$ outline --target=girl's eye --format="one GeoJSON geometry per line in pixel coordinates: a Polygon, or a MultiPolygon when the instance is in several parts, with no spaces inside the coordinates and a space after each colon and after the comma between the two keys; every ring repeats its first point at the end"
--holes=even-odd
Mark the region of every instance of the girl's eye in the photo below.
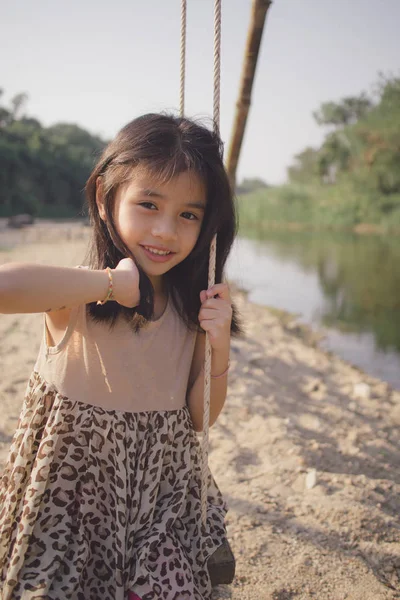
{"type": "Polygon", "coordinates": [[[144,206],[146,208],[152,209],[153,207],[156,208],[158,208],[151,202],[144,202],[140,203],[140,206],[144,206]]]}
{"type": "MultiPolygon", "coordinates": [[[[157,210],[157,206],[154,203],[150,202],[140,202],[139,205],[149,210],[157,210]]],[[[198,217],[194,214],[189,212],[185,212],[180,215],[185,219],[195,221],[193,220],[198,220],[198,217]]]]}
{"type": "Polygon", "coordinates": [[[185,219],[190,220],[198,220],[198,217],[192,213],[188,212],[185,212],[181,214],[185,219]]]}

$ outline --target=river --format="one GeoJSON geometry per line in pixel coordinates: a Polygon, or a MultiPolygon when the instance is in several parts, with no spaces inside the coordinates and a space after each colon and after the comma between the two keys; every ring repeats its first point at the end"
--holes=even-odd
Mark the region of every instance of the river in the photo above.
{"type": "Polygon", "coordinates": [[[400,389],[400,237],[371,235],[365,236],[348,233],[285,232],[264,233],[262,239],[238,238],[228,262],[227,273],[230,279],[249,292],[249,299],[256,303],[274,307],[296,314],[299,321],[306,324],[323,333],[325,337],[320,346],[335,353],[356,366],[400,389]]]}

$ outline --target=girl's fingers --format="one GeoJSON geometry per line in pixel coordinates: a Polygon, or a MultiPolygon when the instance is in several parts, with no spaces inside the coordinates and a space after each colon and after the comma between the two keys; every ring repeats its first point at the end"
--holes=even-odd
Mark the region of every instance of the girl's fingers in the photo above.
{"type": "Polygon", "coordinates": [[[205,302],[205,301],[207,298],[207,292],[208,291],[204,290],[200,292],[200,299],[201,303],[205,302]]]}
{"type": "Polygon", "coordinates": [[[221,299],[225,300],[230,303],[231,301],[229,289],[228,285],[225,283],[218,283],[220,284],[216,284],[207,290],[207,296],[208,298],[212,298],[213,296],[218,295],[221,299]]]}
{"type": "Polygon", "coordinates": [[[220,311],[210,308],[201,308],[199,315],[199,321],[206,320],[218,320],[231,321],[232,311],[228,308],[226,310],[220,311]]]}
{"type": "Polygon", "coordinates": [[[215,319],[218,315],[215,310],[211,309],[206,309],[202,308],[199,314],[199,319],[200,321],[205,320],[215,320],[215,319]]]}
{"type": "Polygon", "coordinates": [[[202,321],[200,325],[203,330],[203,331],[208,332],[213,329],[211,322],[212,321],[202,321]]]}
{"type": "Polygon", "coordinates": [[[225,307],[231,307],[231,303],[229,301],[227,302],[221,298],[217,297],[219,298],[210,298],[202,302],[202,308],[208,308],[216,310],[224,310],[225,307]]]}

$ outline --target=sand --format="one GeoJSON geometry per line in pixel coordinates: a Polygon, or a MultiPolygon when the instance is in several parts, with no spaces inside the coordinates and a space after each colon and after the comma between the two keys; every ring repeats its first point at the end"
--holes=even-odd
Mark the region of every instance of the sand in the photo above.
{"type": "MultiPolygon", "coordinates": [[[[252,600],[377,600],[400,599],[400,394],[385,383],[369,376],[335,356],[318,348],[317,336],[308,333],[291,318],[250,303],[243,292],[235,290],[234,297],[243,316],[245,335],[233,341],[228,396],[223,412],[211,430],[210,466],[229,506],[227,525],[230,541],[237,560],[236,578],[231,586],[220,586],[214,590],[213,599],[252,600]]],[[[4,464],[17,421],[27,380],[36,358],[42,329],[42,315],[0,315],[0,467],[4,464]]],[[[83,227],[37,225],[19,232],[0,232],[0,246],[13,245],[12,249],[0,252],[0,263],[11,261],[29,261],[47,264],[76,265],[82,262],[86,247],[87,229],[83,227]]]]}

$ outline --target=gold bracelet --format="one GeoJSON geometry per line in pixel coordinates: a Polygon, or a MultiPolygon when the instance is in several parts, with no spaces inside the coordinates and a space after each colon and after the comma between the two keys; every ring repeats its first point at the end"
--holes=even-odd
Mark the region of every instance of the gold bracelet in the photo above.
{"type": "Polygon", "coordinates": [[[109,301],[113,299],[113,282],[111,269],[108,267],[104,270],[107,272],[109,280],[108,290],[105,299],[101,301],[97,301],[97,305],[103,305],[109,301]]]}

